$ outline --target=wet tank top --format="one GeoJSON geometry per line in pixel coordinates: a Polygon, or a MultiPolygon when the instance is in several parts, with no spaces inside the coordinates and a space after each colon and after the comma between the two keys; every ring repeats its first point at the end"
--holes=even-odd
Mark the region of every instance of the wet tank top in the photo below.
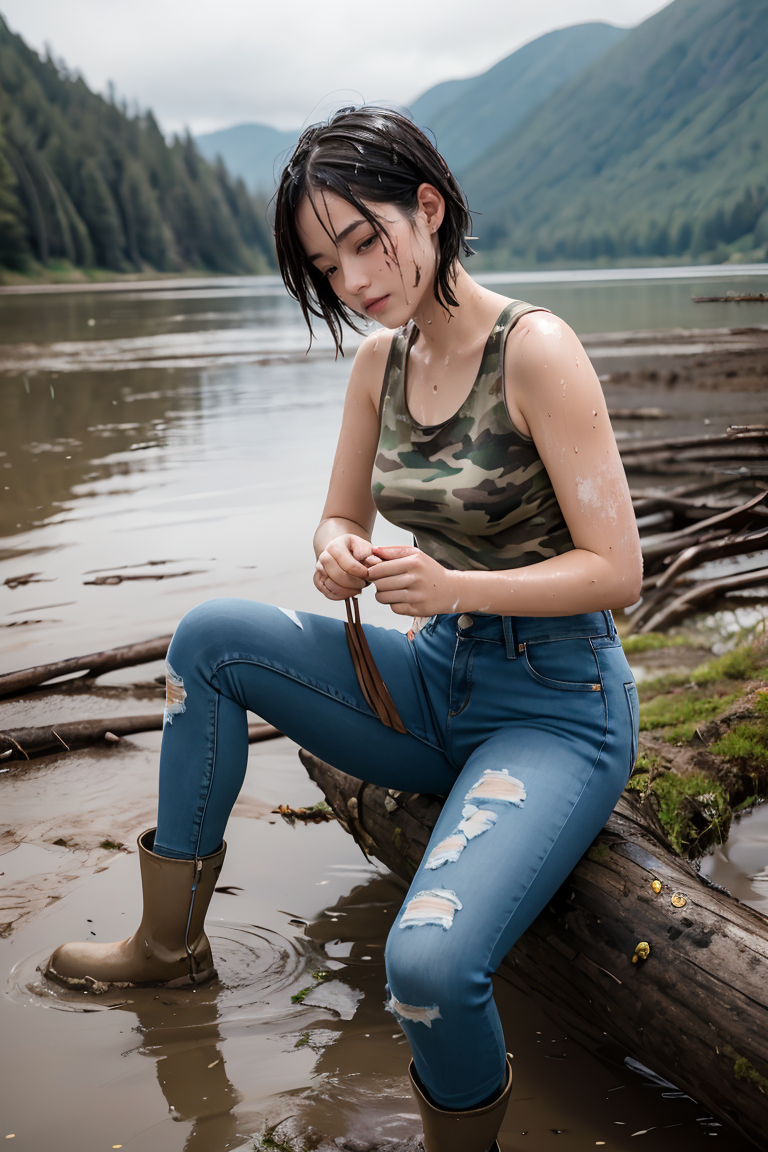
{"type": "Polygon", "coordinates": [[[380,409],[380,435],[372,477],[372,495],[379,513],[392,523],[412,533],[419,548],[447,568],[458,570],[498,570],[518,568],[573,549],[574,545],[544,465],[532,438],[519,432],[509,416],[504,395],[503,365],[506,336],[523,314],[543,309],[515,299],[506,306],[495,324],[486,343],[477,377],[466,400],[452,417],[437,426],[422,426],[413,419],[407,406],[406,391],[408,354],[419,330],[411,323],[393,336],[385,372],[380,409]]]}

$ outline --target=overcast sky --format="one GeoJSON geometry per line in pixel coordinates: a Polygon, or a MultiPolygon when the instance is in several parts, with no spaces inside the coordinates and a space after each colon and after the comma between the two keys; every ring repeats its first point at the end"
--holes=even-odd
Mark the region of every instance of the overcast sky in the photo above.
{"type": "Polygon", "coordinates": [[[290,129],[318,119],[330,106],[352,101],[385,99],[405,105],[438,81],[477,74],[527,42],[553,29],[597,19],[630,28],[667,5],[667,0],[550,0],[544,5],[531,0],[392,0],[377,4],[346,0],[143,0],[0,0],[0,10],[10,27],[40,52],[49,44],[54,56],[81,72],[89,86],[102,93],[112,79],[119,96],[153,110],[165,132],[189,127],[195,134],[244,122],[259,122],[290,129]]]}

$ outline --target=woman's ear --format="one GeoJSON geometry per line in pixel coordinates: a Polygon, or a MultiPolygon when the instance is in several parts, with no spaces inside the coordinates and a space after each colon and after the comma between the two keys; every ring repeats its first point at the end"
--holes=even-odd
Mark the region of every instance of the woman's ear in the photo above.
{"type": "Polygon", "coordinates": [[[425,183],[420,185],[417,191],[417,210],[422,216],[426,224],[427,230],[431,233],[437,232],[444,218],[445,212],[445,205],[444,196],[431,184],[425,183]]]}

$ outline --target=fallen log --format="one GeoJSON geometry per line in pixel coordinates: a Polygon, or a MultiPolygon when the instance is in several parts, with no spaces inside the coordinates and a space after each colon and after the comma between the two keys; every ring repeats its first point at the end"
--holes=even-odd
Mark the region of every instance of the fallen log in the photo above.
{"type": "Polygon", "coordinates": [[[762,293],[730,293],[724,296],[691,296],[692,302],[768,302],[768,294],[762,293]]]}
{"type": "Polygon", "coordinates": [[[673,623],[710,600],[734,590],[768,585],[768,566],[759,569],[708,581],[703,581],[668,602],[643,623],[641,631],[663,631],[673,623]]]}
{"type": "Polygon", "coordinates": [[[752,533],[725,537],[715,541],[690,547],[683,550],[658,579],[656,587],[666,587],[685,571],[708,560],[742,555],[768,547],[768,527],[752,533]]]}
{"type": "Polygon", "coordinates": [[[739,450],[742,445],[746,450],[751,444],[768,442],[768,433],[763,426],[745,425],[747,426],[731,426],[722,434],[713,434],[676,436],[653,439],[640,439],[620,442],[619,446],[622,456],[638,453],[643,454],[653,451],[662,451],[704,449],[722,446],[730,451],[739,450]]]}
{"type": "MultiPolygon", "coordinates": [[[[163,713],[68,722],[51,725],[21,728],[0,731],[0,760],[4,764],[16,761],[28,761],[40,756],[63,750],[67,751],[103,743],[112,744],[119,742],[122,737],[142,732],[161,730],[163,726],[163,713]]],[[[248,726],[249,743],[272,739],[283,735],[275,727],[263,723],[253,723],[248,726]]]]}
{"type": "Polygon", "coordinates": [[[58,678],[81,672],[85,680],[119,668],[128,667],[165,658],[172,637],[170,634],[152,640],[111,649],[0,675],[0,697],[14,695],[31,688],[38,687],[58,678]]]}
{"type": "MultiPolygon", "coordinates": [[[[628,623],[630,632],[650,631],[649,620],[673,602],[678,606],[669,618],[671,620],[679,609],[683,615],[701,606],[704,601],[735,590],[733,585],[700,581],[697,585],[694,579],[685,575],[690,569],[711,560],[719,560],[741,555],[765,552],[768,560],[768,528],[745,535],[720,537],[707,542],[693,545],[679,552],[663,572],[645,577],[642,583],[642,602],[639,607],[632,610],[628,623]],[[693,582],[693,588],[704,589],[700,596],[694,594],[683,600],[684,591],[677,591],[683,585],[690,587],[693,582]]],[[[728,580],[732,573],[719,578],[728,580]]]]}
{"type": "MultiPolygon", "coordinates": [[[[768,918],[701,880],[692,865],[675,856],[659,827],[650,827],[638,802],[625,793],[600,836],[544,910],[504,960],[499,971],[576,1031],[603,1044],[607,1035],[663,1077],[676,1084],[762,1150],[768,1146],[768,918]]],[[[340,820],[365,851],[409,882],[424,852],[442,803],[439,798],[388,791],[349,777],[302,750],[301,760],[340,820]]]]}

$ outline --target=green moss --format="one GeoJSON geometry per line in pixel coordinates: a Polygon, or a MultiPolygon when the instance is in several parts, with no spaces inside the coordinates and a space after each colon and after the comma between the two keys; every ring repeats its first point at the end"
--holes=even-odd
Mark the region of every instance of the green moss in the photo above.
{"type": "Polygon", "coordinates": [[[722,843],[727,837],[731,816],[728,796],[722,785],[710,776],[700,773],[685,777],[669,772],[655,779],[650,786],[659,800],[659,818],[675,850],[682,855],[694,855],[712,842],[722,843]],[[690,800],[696,801],[696,805],[691,805],[690,800]]]}
{"type": "Polygon", "coordinates": [[[755,767],[768,769],[768,719],[760,719],[743,722],[733,727],[711,746],[710,751],[747,769],[755,767]]]}
{"type": "Polygon", "coordinates": [[[651,752],[640,752],[636,759],[631,779],[633,780],[643,774],[647,775],[653,771],[657,772],[667,770],[667,766],[660,756],[651,752]]]}
{"type": "Polygon", "coordinates": [[[749,644],[740,646],[696,668],[691,675],[691,680],[698,685],[708,684],[721,679],[746,681],[755,678],[768,671],[768,655],[764,645],[749,644]]]}
{"type": "Polygon", "coordinates": [[[641,771],[634,774],[627,784],[625,790],[638,792],[640,795],[640,799],[644,799],[648,795],[650,780],[650,773],[646,771],[641,771]]]}
{"type": "Polygon", "coordinates": [[[588,858],[596,862],[601,862],[608,856],[609,850],[606,844],[602,843],[598,844],[593,844],[588,850],[587,854],[588,858]]]}
{"type": "Polygon", "coordinates": [[[301,1048],[306,1047],[309,1043],[309,1032],[303,1032],[299,1038],[295,1043],[294,1048],[301,1048]]]}
{"type": "Polygon", "coordinates": [[[699,725],[716,718],[739,697],[734,693],[723,695],[699,695],[692,689],[689,693],[677,693],[670,695],[658,695],[649,700],[640,702],[640,730],[664,729],[664,738],[671,742],[687,741],[691,739],[699,725]]]}
{"type": "Polygon", "coordinates": [[[749,1061],[743,1057],[739,1057],[734,1064],[734,1073],[737,1079],[749,1081],[757,1087],[763,1094],[768,1095],[768,1079],[759,1073],[749,1061]]]}
{"type": "Polygon", "coordinates": [[[747,797],[739,803],[732,807],[733,814],[742,812],[755,806],[760,798],[758,795],[752,795],[747,797]]]}
{"type": "Polygon", "coordinates": [[[672,647],[689,646],[689,641],[680,636],[671,637],[663,633],[651,632],[643,634],[632,635],[622,639],[622,646],[625,652],[629,656],[672,647]]]}
{"type": "Polygon", "coordinates": [[[120,850],[125,846],[120,842],[116,842],[109,839],[105,839],[105,840],[101,842],[100,846],[105,849],[110,850],[120,850]]]}
{"type": "Polygon", "coordinates": [[[676,852],[685,856],[696,856],[712,842],[722,843],[727,837],[731,816],[728,796],[721,783],[700,772],[684,778],[670,771],[652,777],[647,771],[634,776],[627,786],[629,790],[636,791],[643,800],[652,792],[656,798],[659,818],[676,852]]]}
{"type": "Polygon", "coordinates": [[[740,645],[731,651],[704,663],[689,671],[672,672],[656,678],[642,681],[638,686],[641,697],[647,698],[679,688],[690,686],[702,687],[715,684],[719,681],[729,682],[750,680],[768,676],[768,646],[762,639],[740,645]]]}

